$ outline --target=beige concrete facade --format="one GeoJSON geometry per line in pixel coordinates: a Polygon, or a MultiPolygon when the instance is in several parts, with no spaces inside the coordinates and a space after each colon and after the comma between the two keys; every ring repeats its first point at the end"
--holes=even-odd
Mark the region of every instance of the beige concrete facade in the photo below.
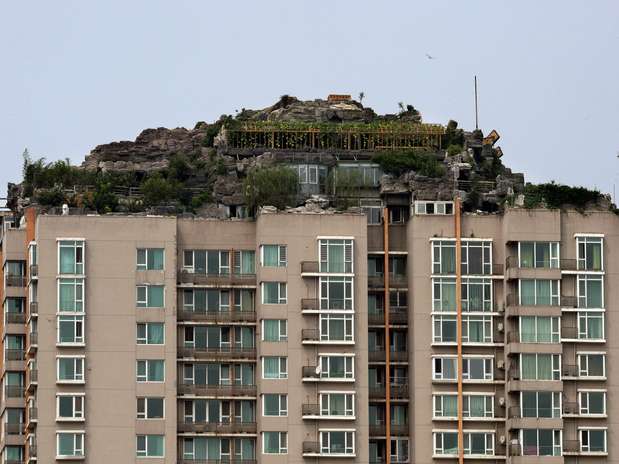
{"type": "MultiPolygon", "coordinates": [[[[379,276],[369,274],[368,257],[381,261],[384,257],[383,226],[367,225],[365,216],[355,214],[264,213],[254,221],[138,216],[38,216],[20,227],[3,227],[1,253],[3,277],[16,268],[8,262],[23,262],[23,279],[3,279],[2,447],[2,462],[17,464],[33,462],[139,463],[139,436],[163,436],[163,457],[148,458],[148,463],[217,463],[386,462],[385,445],[385,350],[391,350],[391,416],[392,462],[426,463],[456,460],[456,456],[436,446],[440,439],[446,450],[458,423],[453,416],[438,416],[435,398],[456,395],[456,383],[445,366],[437,378],[437,359],[447,367],[456,353],[456,343],[449,336],[450,300],[435,293],[447,289],[456,275],[434,267],[435,249],[454,243],[454,216],[411,216],[407,223],[389,225],[389,257],[403,264],[406,275],[391,277],[391,340],[384,340],[384,323],[367,305],[385,291],[379,276]],[[84,281],[83,315],[83,343],[58,343],[59,319],[72,314],[59,313],[59,285],[69,279],[84,281]],[[83,242],[83,273],[59,274],[59,243],[83,242]],[[58,457],[57,433],[83,433],[83,457],[58,457]],[[58,383],[58,358],[84,358],[83,381],[58,383]],[[83,398],[83,418],[59,420],[57,402],[64,393],[83,398]],[[354,405],[349,415],[325,415],[320,399],[339,394],[350,395],[354,405]],[[136,270],[137,249],[163,249],[163,270],[136,270]],[[353,265],[345,271],[329,269],[321,243],[341,246],[353,265]],[[164,323],[164,344],[137,344],[137,324],[164,323]],[[164,361],[164,381],[137,382],[138,361],[164,361]],[[164,287],[164,308],[142,307],[137,304],[138,287],[164,287]],[[164,398],[164,418],[138,419],[138,398],[164,398]],[[353,320],[346,339],[332,339],[324,332],[332,319],[353,320]],[[285,414],[265,416],[265,395],[285,395],[285,414]],[[324,450],[332,432],[346,432],[346,451],[340,454],[324,450]],[[280,266],[263,266],[263,245],[280,245],[280,266]],[[266,341],[265,321],[287,321],[278,341],[266,341]],[[284,433],[278,453],[266,453],[265,442],[273,439],[272,431],[284,433]],[[286,359],[277,379],[263,371],[276,358],[286,359]],[[336,292],[350,284],[343,303],[324,292],[336,292]],[[7,315],[9,305],[21,305],[23,315],[7,315]],[[341,362],[346,366],[344,377],[328,364],[341,362]],[[267,301],[277,287],[278,302],[267,301]],[[28,245],[36,243],[36,263],[28,245]],[[348,358],[354,367],[349,376],[348,358]]],[[[614,401],[618,394],[619,375],[613,368],[619,342],[613,335],[617,315],[619,263],[619,218],[611,213],[510,209],[500,215],[462,215],[462,243],[492,251],[486,269],[474,272],[475,248],[462,277],[465,282],[485,283],[485,310],[463,316],[486,321],[473,330],[484,339],[462,344],[470,378],[464,381],[464,396],[487,396],[493,409],[483,417],[466,417],[462,423],[469,440],[487,439],[485,454],[465,455],[466,462],[560,463],[619,462],[614,401]],[[550,342],[523,341],[520,317],[557,318],[561,334],[550,342]],[[522,392],[557,392],[559,415],[535,418],[522,412],[522,392]],[[557,243],[556,266],[527,267],[518,258],[519,243],[557,243]],[[556,456],[539,456],[523,444],[523,430],[557,430],[556,456]],[[529,304],[518,289],[533,280],[558,282],[558,296],[551,304],[529,304]],[[524,375],[524,356],[547,354],[549,362],[559,361],[557,378],[535,381],[524,375]],[[603,266],[579,267],[577,242],[590,238],[601,241],[603,266]],[[590,280],[603,281],[602,308],[579,308],[579,292],[590,280]],[[584,378],[581,373],[584,356],[605,354],[605,377],[584,378]],[[583,452],[583,434],[605,429],[605,451],[583,452]],[[589,317],[603,317],[604,336],[592,339],[581,336],[589,317]],[[584,394],[590,402],[604,394],[605,414],[583,414],[584,394]],[[488,359],[483,379],[475,379],[478,359],[488,359]]]]}

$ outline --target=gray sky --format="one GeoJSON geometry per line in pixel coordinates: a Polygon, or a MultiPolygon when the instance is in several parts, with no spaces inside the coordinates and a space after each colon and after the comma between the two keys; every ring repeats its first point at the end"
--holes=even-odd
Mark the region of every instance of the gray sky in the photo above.
{"type": "Polygon", "coordinates": [[[21,153],[26,146],[33,156],[52,160],[68,157],[78,164],[95,145],[118,140],[133,140],[144,127],[191,127],[199,120],[211,121],[236,109],[265,107],[287,92],[305,100],[326,96],[330,93],[366,93],[365,103],[379,112],[396,112],[399,100],[417,106],[427,122],[445,123],[452,117],[468,130],[474,127],[473,74],[479,75],[480,125],[484,132],[497,128],[506,164],[535,182],[554,181],[595,187],[611,193],[613,182],[619,183],[619,4],[616,0],[578,1],[359,1],[183,1],[133,0],[26,2],[0,0],[0,58],[0,196],[4,196],[6,182],[21,179],[21,153]]]}

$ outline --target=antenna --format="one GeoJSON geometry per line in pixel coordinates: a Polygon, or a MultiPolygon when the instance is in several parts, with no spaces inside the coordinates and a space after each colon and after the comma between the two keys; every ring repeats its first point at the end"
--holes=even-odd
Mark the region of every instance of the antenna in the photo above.
{"type": "Polygon", "coordinates": [[[478,124],[478,101],[477,82],[477,77],[475,74],[474,79],[474,83],[475,103],[475,127],[477,131],[479,129],[478,124]]]}

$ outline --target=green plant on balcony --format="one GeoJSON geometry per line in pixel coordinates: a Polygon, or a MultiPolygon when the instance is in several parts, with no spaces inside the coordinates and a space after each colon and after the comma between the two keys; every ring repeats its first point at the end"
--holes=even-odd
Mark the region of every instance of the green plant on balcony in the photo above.
{"type": "Polygon", "coordinates": [[[298,187],[298,177],[297,173],[288,167],[282,165],[256,168],[249,171],[243,182],[243,194],[247,205],[250,209],[254,209],[259,206],[264,206],[268,205],[277,207],[279,209],[295,205],[298,187]]]}

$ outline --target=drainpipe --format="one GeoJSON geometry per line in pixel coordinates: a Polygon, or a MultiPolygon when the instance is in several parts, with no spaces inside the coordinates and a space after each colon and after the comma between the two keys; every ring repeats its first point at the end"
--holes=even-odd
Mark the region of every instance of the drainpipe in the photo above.
{"type": "Polygon", "coordinates": [[[385,341],[385,384],[386,388],[385,399],[385,426],[386,448],[386,464],[391,464],[390,447],[391,435],[390,412],[391,399],[390,392],[391,381],[390,376],[390,319],[389,315],[390,309],[390,296],[389,291],[390,283],[389,260],[389,212],[387,206],[383,210],[384,251],[384,321],[385,329],[384,333],[385,341]]]}
{"type": "Polygon", "coordinates": [[[460,198],[456,196],[454,204],[455,247],[456,285],[457,335],[457,408],[458,430],[458,460],[459,464],[464,464],[463,405],[463,382],[462,371],[463,367],[462,344],[462,300],[461,295],[462,281],[461,264],[462,260],[461,251],[461,207],[460,198]]]}

